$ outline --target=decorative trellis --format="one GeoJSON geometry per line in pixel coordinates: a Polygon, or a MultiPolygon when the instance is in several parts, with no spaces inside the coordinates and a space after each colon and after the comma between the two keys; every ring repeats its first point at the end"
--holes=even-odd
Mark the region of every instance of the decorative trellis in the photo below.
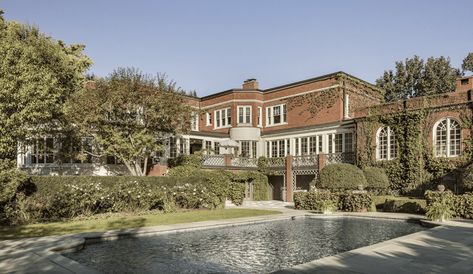
{"type": "Polygon", "coordinates": [[[355,162],[355,154],[352,152],[347,152],[343,153],[336,153],[328,154],[326,155],[327,159],[327,164],[340,163],[347,163],[354,164],[355,162]]]}
{"type": "Polygon", "coordinates": [[[317,168],[319,163],[318,162],[318,155],[304,155],[302,156],[294,156],[293,159],[293,167],[310,167],[317,168]]]}
{"type": "Polygon", "coordinates": [[[202,165],[204,166],[219,167],[223,167],[225,166],[225,162],[224,155],[203,155],[202,158],[202,165]]]}
{"type": "Polygon", "coordinates": [[[258,166],[258,159],[256,158],[240,157],[236,157],[231,160],[231,165],[235,167],[252,168],[257,168],[258,166]]]}

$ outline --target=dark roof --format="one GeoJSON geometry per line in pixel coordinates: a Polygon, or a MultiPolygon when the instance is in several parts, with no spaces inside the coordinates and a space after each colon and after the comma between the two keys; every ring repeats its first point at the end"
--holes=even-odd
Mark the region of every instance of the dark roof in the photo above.
{"type": "Polygon", "coordinates": [[[303,85],[308,83],[315,82],[327,79],[333,78],[340,75],[344,75],[348,77],[359,81],[375,89],[381,90],[380,88],[366,81],[347,73],[340,71],[332,73],[307,79],[282,85],[267,89],[263,90],[257,89],[259,90],[237,89],[231,89],[200,97],[200,100],[204,100],[216,97],[230,93],[234,92],[243,91],[254,91],[266,93],[267,92],[274,92],[283,89],[296,86],[303,85]]]}

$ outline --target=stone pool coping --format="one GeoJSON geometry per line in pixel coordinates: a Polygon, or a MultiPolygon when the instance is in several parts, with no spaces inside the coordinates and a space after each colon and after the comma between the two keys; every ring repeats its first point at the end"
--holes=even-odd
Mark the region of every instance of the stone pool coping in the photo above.
{"type": "MultiPolygon", "coordinates": [[[[70,235],[41,237],[18,240],[8,240],[0,242],[0,268],[9,273],[36,273],[40,272],[55,273],[100,273],[90,268],[80,264],[57,253],[81,249],[87,244],[123,238],[185,232],[206,229],[250,224],[304,217],[327,218],[348,217],[394,219],[419,221],[424,225],[431,227],[440,225],[436,223],[427,221],[420,215],[376,212],[370,213],[336,213],[328,215],[317,214],[307,211],[286,210],[281,214],[239,218],[167,225],[101,232],[93,232],[70,235]]],[[[361,273],[367,272],[353,272],[340,266],[340,261],[349,259],[359,252],[367,252],[398,243],[397,241],[406,239],[413,240],[424,236],[423,231],[364,247],[328,257],[323,258],[287,269],[278,272],[283,273],[305,273],[326,268],[327,264],[332,267],[328,273],[340,272],[361,273]]],[[[471,240],[473,246],[473,223],[448,222],[440,224],[442,227],[467,228],[472,230],[471,240]]],[[[438,230],[437,227],[428,231],[438,230]]]]}

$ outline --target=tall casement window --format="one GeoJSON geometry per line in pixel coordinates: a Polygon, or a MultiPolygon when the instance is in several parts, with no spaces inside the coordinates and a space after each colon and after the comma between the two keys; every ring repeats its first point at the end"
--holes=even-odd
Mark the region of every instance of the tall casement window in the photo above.
{"type": "Polygon", "coordinates": [[[238,112],[238,124],[251,124],[251,106],[239,106],[237,110],[238,112]]]}
{"type": "Polygon", "coordinates": [[[377,135],[377,159],[380,160],[390,160],[396,158],[397,150],[395,133],[388,125],[387,127],[383,127],[378,130],[377,135]]]}
{"type": "Polygon", "coordinates": [[[231,125],[231,108],[224,108],[226,109],[221,109],[217,110],[214,112],[215,120],[214,128],[221,128],[230,127],[231,125]]]}
{"type": "Polygon", "coordinates": [[[436,157],[454,157],[460,155],[461,141],[461,128],[458,122],[454,120],[449,118],[445,118],[437,122],[434,127],[434,151],[436,157]]]}
{"type": "Polygon", "coordinates": [[[256,158],[257,156],[257,142],[255,141],[240,141],[240,156],[243,157],[256,158]]]}
{"type": "Polygon", "coordinates": [[[270,141],[266,142],[267,146],[266,153],[267,151],[267,157],[284,157],[290,154],[291,145],[290,144],[290,139],[282,139],[278,140],[270,141]]]}
{"type": "Polygon", "coordinates": [[[282,105],[278,105],[269,107],[266,108],[266,112],[267,116],[266,121],[266,125],[269,126],[284,124],[287,122],[287,113],[286,106],[287,105],[283,104],[282,105]]]}
{"type": "Polygon", "coordinates": [[[241,156],[244,157],[249,157],[250,155],[250,141],[242,141],[240,142],[241,146],[241,156]]]}

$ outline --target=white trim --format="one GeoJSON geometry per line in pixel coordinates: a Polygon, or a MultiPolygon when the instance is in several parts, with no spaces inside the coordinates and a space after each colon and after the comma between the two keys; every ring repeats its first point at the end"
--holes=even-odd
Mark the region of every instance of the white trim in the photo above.
{"type": "Polygon", "coordinates": [[[288,124],[287,119],[287,108],[286,104],[278,104],[276,105],[267,106],[266,109],[266,127],[271,127],[275,126],[286,125],[288,124]],[[275,124],[274,119],[274,109],[278,107],[280,108],[280,112],[279,114],[280,118],[280,122],[275,124]],[[286,109],[286,113],[285,114],[284,109],[286,109]],[[271,109],[271,116],[269,113],[271,109]]]}
{"type": "Polygon", "coordinates": [[[210,112],[206,112],[206,126],[211,126],[212,124],[212,113],[210,112]]]}
{"type": "Polygon", "coordinates": [[[263,127],[263,111],[261,106],[258,106],[257,109],[257,119],[258,117],[257,123],[257,127],[263,127]]]}
{"type": "Polygon", "coordinates": [[[457,119],[450,117],[446,117],[439,119],[434,125],[432,131],[433,141],[432,145],[434,154],[434,157],[438,158],[443,157],[449,158],[453,158],[461,156],[462,152],[462,130],[460,124],[457,119]],[[447,136],[446,143],[446,155],[437,155],[437,151],[436,150],[437,144],[436,140],[437,136],[437,128],[440,123],[444,121],[445,119],[447,123],[446,128],[447,126],[446,138],[447,136]],[[459,139],[460,149],[459,154],[452,155],[450,151],[451,142],[450,125],[452,120],[456,122],[458,124],[460,132],[460,141],[459,139]]]}
{"type": "Polygon", "coordinates": [[[226,107],[228,108],[217,109],[219,110],[214,110],[214,129],[229,128],[231,127],[231,121],[229,124],[228,119],[228,117],[232,118],[232,108],[230,107],[226,107]],[[217,119],[217,113],[219,113],[219,117],[218,122],[217,119]],[[220,123],[220,124],[218,127],[217,122],[220,123]],[[223,123],[225,120],[225,125],[223,125],[223,123]],[[228,115],[228,112],[230,112],[230,115],[228,115]],[[225,115],[222,114],[226,113],[225,114],[225,115]]]}
{"type": "MultiPolygon", "coordinates": [[[[387,161],[395,159],[397,157],[391,156],[391,131],[394,135],[395,141],[396,139],[396,132],[388,126],[382,126],[377,130],[376,135],[376,160],[379,161],[387,161]],[[383,129],[387,129],[387,134],[386,153],[386,158],[381,160],[380,155],[381,155],[380,150],[380,144],[379,142],[380,138],[380,134],[383,129]]],[[[397,150],[397,146],[395,149],[397,150]]]]}

